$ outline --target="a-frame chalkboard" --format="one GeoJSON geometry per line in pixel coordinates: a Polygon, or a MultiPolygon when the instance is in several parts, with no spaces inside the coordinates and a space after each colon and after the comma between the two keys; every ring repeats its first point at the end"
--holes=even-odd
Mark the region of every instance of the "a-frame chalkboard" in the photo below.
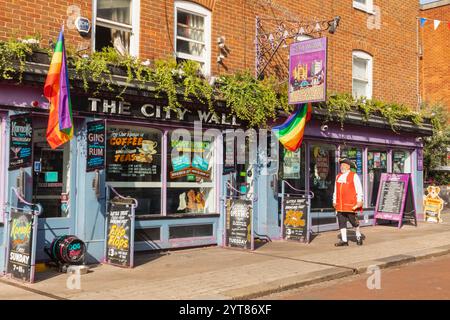
{"type": "Polygon", "coordinates": [[[376,224],[378,220],[389,220],[398,222],[398,227],[400,228],[405,220],[414,220],[414,225],[417,226],[417,213],[415,205],[411,174],[393,174],[383,173],[381,176],[377,199],[375,211],[374,224],[376,224]]]}

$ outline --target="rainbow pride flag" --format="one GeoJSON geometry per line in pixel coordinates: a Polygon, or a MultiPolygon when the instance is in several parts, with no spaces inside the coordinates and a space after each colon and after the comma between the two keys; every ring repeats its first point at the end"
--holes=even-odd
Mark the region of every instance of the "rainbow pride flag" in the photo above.
{"type": "Polygon", "coordinates": [[[273,127],[272,130],[281,143],[287,150],[292,151],[296,151],[300,147],[303,140],[304,132],[307,123],[311,117],[312,108],[311,103],[307,103],[309,104],[298,105],[296,111],[281,125],[273,127]]]}
{"type": "Polygon", "coordinates": [[[73,126],[72,109],[69,88],[69,80],[64,41],[63,28],[59,35],[55,48],[44,87],[44,96],[49,100],[50,104],[49,116],[46,137],[48,142],[52,149],[54,149],[70,140],[73,136],[73,126]]]}

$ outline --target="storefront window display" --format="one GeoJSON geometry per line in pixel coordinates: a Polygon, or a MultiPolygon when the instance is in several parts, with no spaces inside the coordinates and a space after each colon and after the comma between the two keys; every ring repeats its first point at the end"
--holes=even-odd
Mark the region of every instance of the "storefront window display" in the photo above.
{"type": "Polygon", "coordinates": [[[359,176],[361,182],[363,182],[363,149],[361,148],[349,146],[341,146],[340,151],[340,158],[345,158],[349,159],[355,163],[356,167],[351,169],[354,172],[359,176]]]}
{"type": "Polygon", "coordinates": [[[402,150],[394,150],[392,153],[393,173],[411,173],[411,169],[410,152],[402,150]]]}
{"type": "MultiPolygon", "coordinates": [[[[280,149],[280,153],[282,156],[282,162],[279,168],[279,175],[282,180],[286,181],[295,188],[301,190],[305,190],[305,152],[303,147],[294,152],[286,150],[281,145],[280,149]]],[[[285,192],[293,192],[288,190],[285,192]]],[[[281,179],[279,183],[281,184],[281,179]]]]}
{"type": "Polygon", "coordinates": [[[368,201],[370,207],[375,207],[376,203],[379,186],[380,182],[381,174],[387,172],[387,152],[382,150],[370,149],[369,148],[367,157],[368,167],[368,201]]]}
{"type": "Polygon", "coordinates": [[[334,210],[332,204],[332,198],[334,190],[334,184],[336,173],[336,167],[335,158],[336,148],[334,145],[322,144],[312,144],[310,148],[310,190],[314,193],[314,197],[312,200],[312,209],[327,209],[334,210]]]}

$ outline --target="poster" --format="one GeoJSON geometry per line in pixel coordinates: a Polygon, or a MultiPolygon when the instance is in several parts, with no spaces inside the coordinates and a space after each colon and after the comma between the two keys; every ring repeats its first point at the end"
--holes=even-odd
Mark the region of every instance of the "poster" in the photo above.
{"type": "Polygon", "coordinates": [[[295,152],[289,151],[285,149],[284,148],[283,169],[283,178],[286,179],[299,179],[300,177],[300,169],[301,153],[301,149],[300,149],[295,152]]]}
{"type": "Polygon", "coordinates": [[[9,252],[7,269],[7,273],[10,273],[14,278],[29,282],[31,280],[32,230],[32,214],[23,212],[13,208],[11,208],[11,223],[9,237],[9,252]]]}
{"type": "Polygon", "coordinates": [[[251,233],[252,209],[252,200],[247,200],[230,199],[226,202],[227,206],[226,210],[227,214],[227,245],[231,247],[236,247],[244,249],[251,249],[252,237],[251,233]]]}
{"type": "Polygon", "coordinates": [[[289,65],[289,104],[300,104],[310,102],[321,102],[326,100],[327,55],[327,37],[313,39],[294,43],[290,45],[289,65]]]}
{"type": "Polygon", "coordinates": [[[291,240],[305,242],[307,241],[307,223],[308,219],[307,214],[306,200],[299,198],[293,198],[289,197],[284,199],[284,221],[283,219],[284,227],[284,232],[283,237],[287,240],[291,240]]]}
{"type": "Polygon", "coordinates": [[[171,163],[172,169],[169,173],[170,179],[174,180],[183,177],[188,177],[188,180],[191,176],[203,179],[210,179],[209,160],[207,154],[211,145],[209,141],[187,141],[175,140],[171,142],[172,152],[171,163]]]}
{"type": "Polygon", "coordinates": [[[131,238],[131,219],[132,209],[130,204],[122,204],[111,201],[109,205],[107,221],[107,249],[106,258],[108,263],[121,266],[127,267],[131,266],[130,244],[131,238]]]}
{"type": "Polygon", "coordinates": [[[352,149],[342,150],[341,154],[341,158],[345,158],[349,159],[355,163],[356,167],[356,170],[355,168],[351,168],[351,170],[361,176],[363,168],[362,157],[362,152],[360,149],[354,148],[356,149],[352,149]]]}
{"type": "Polygon", "coordinates": [[[20,115],[11,117],[10,128],[10,141],[9,164],[9,170],[14,170],[23,167],[27,167],[32,165],[32,138],[33,134],[32,123],[32,118],[29,116],[20,115]]]}
{"type": "Polygon", "coordinates": [[[161,156],[160,135],[145,130],[122,128],[108,128],[107,151],[107,166],[106,171],[109,181],[160,181],[160,170],[161,156]]]}
{"type": "Polygon", "coordinates": [[[87,152],[86,159],[87,157],[86,170],[87,172],[104,169],[105,153],[105,144],[106,140],[105,127],[105,122],[102,120],[98,121],[87,122],[87,152]]]}

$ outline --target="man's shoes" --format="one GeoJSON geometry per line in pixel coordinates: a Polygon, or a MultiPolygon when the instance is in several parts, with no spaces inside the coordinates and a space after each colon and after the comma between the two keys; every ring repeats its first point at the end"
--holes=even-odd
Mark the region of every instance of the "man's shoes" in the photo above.
{"type": "Polygon", "coordinates": [[[358,246],[362,246],[363,244],[363,242],[362,237],[357,238],[357,242],[356,240],[358,246]]]}
{"type": "Polygon", "coordinates": [[[348,246],[348,242],[345,242],[341,240],[337,243],[335,243],[336,248],[337,247],[348,246]]]}

